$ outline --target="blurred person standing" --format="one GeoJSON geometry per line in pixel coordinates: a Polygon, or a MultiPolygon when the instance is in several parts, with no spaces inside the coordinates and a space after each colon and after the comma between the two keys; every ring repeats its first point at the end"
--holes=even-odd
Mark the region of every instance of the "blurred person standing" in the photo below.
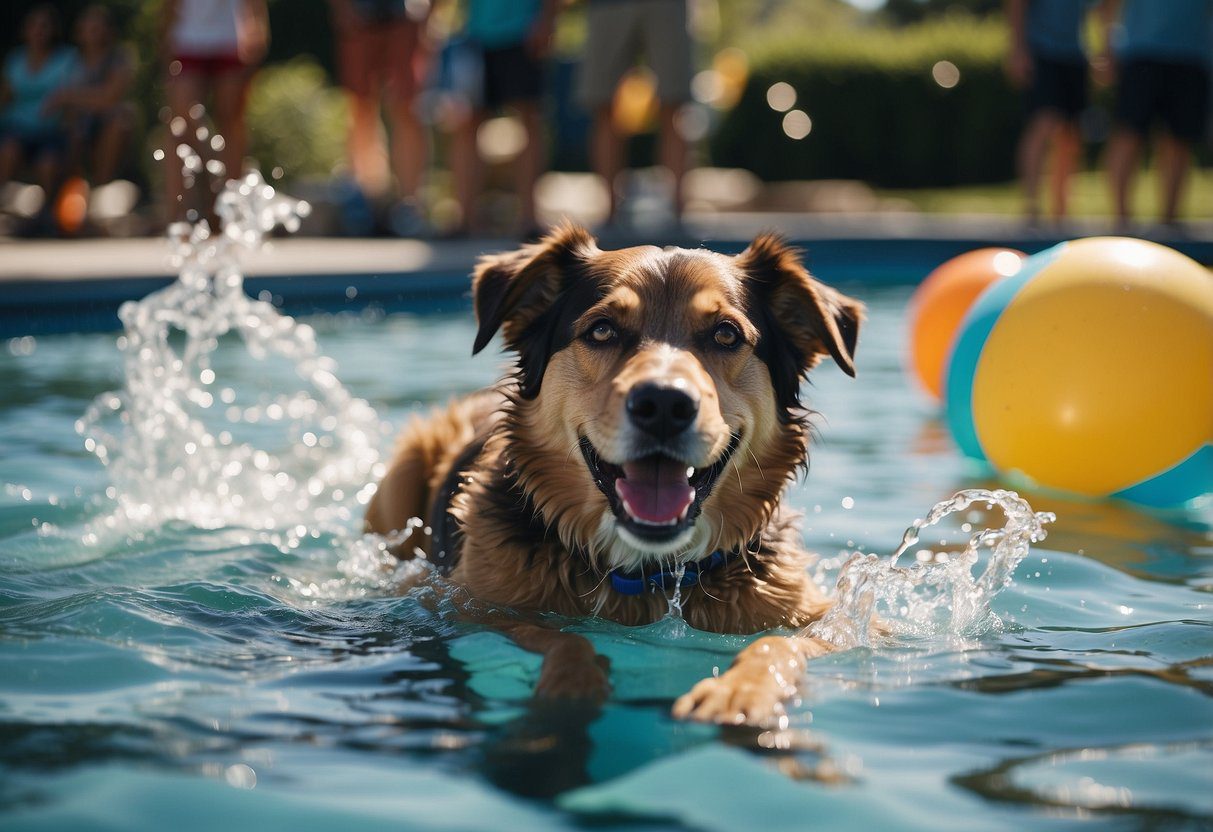
{"type": "Polygon", "coordinates": [[[127,98],[134,79],[134,64],[129,54],[118,42],[117,33],[109,10],[99,3],[85,8],[75,23],[75,38],[79,51],[79,63],[70,85],[53,95],[53,106],[64,113],[68,119],[73,163],[76,168],[87,168],[88,178],[92,185],[106,184],[114,179],[134,128],[134,108],[127,98]]]}
{"type": "Polygon", "coordinates": [[[1035,224],[1040,220],[1040,188],[1050,150],[1052,154],[1050,186],[1052,214],[1056,220],[1064,219],[1067,214],[1070,178],[1078,166],[1081,153],[1079,118],[1088,103],[1088,63],[1082,44],[1082,29],[1091,0],[1006,0],[1005,9],[1011,36],[1011,46],[1007,61],[1008,76],[1015,86],[1025,91],[1027,122],[1017,148],[1017,164],[1025,199],[1025,213],[1030,223],[1035,224]]]}
{"type": "Polygon", "coordinates": [[[61,23],[58,11],[48,3],[33,7],[25,16],[21,31],[23,44],[8,55],[3,66],[3,77],[0,83],[0,186],[12,181],[26,164],[31,165],[36,183],[41,187],[44,195],[40,224],[47,223],[62,179],[67,148],[67,133],[60,114],[53,104],[56,93],[68,84],[76,71],[78,60],[75,50],[58,44],[61,23]]]}
{"type": "Polygon", "coordinates": [[[1103,8],[1105,27],[1113,49],[1116,84],[1115,126],[1107,151],[1107,167],[1118,225],[1126,226],[1131,218],[1131,199],[1143,146],[1156,122],[1163,126],[1153,145],[1160,186],[1161,222],[1170,225],[1176,223],[1191,164],[1192,146],[1200,141],[1207,127],[1210,102],[1210,28],[1213,23],[1213,0],[1105,0],[1103,8]]]}
{"type": "Polygon", "coordinates": [[[683,182],[687,166],[688,146],[677,125],[678,110],[691,98],[692,60],[692,39],[689,27],[687,0],[588,0],[587,34],[579,88],[581,103],[593,114],[593,133],[591,143],[592,167],[605,180],[610,200],[609,222],[616,223],[619,206],[617,180],[624,167],[624,138],[614,123],[612,103],[617,87],[642,48],[648,65],[656,77],[656,92],[660,107],[660,139],[659,162],[672,173],[674,183],[673,208],[676,222],[681,220],[684,205],[683,182]]]}
{"type": "Polygon", "coordinates": [[[536,184],[545,167],[546,146],[542,114],[545,60],[549,50],[557,9],[557,0],[469,0],[465,32],[471,47],[479,50],[481,77],[479,95],[468,116],[457,129],[452,150],[452,171],[461,212],[460,234],[477,231],[476,211],[482,185],[483,164],[477,145],[477,135],[488,114],[508,109],[516,113],[526,134],[526,143],[514,165],[515,179],[519,204],[518,231],[522,237],[538,236],[534,192],[536,184]]]}
{"type": "MultiPolygon", "coordinates": [[[[186,128],[180,139],[196,147],[205,159],[213,149],[224,167],[220,180],[241,175],[247,144],[245,117],[248,90],[254,72],[266,53],[269,34],[265,0],[165,0],[161,20],[161,44],[168,70],[166,89],[171,119],[183,118],[186,128]],[[206,149],[197,138],[202,112],[197,106],[208,106],[216,130],[223,138],[222,142],[215,141],[206,149]]],[[[186,216],[183,175],[174,147],[167,150],[166,174],[171,217],[178,220],[186,216]]]]}
{"type": "Polygon", "coordinates": [[[389,215],[389,227],[397,236],[414,236],[428,229],[418,197],[427,163],[427,139],[416,105],[427,63],[426,29],[431,10],[430,0],[328,0],[336,35],[340,81],[349,94],[350,120],[347,149],[352,175],[365,197],[378,198],[389,192],[389,178],[394,178],[396,202],[389,215]],[[385,110],[389,128],[390,153],[385,151],[382,135],[381,110],[385,110]]]}

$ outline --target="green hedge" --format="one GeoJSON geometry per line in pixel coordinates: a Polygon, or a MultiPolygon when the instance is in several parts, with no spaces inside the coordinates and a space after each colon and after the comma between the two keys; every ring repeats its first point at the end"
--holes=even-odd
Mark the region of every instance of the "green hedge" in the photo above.
{"type": "Polygon", "coordinates": [[[323,68],[311,57],[299,57],[286,62],[265,67],[255,77],[250,94],[247,117],[251,154],[268,177],[273,168],[282,167],[285,181],[301,177],[331,175],[344,160],[347,116],[345,97],[340,89],[331,85],[323,68]]]}
{"type": "Polygon", "coordinates": [[[1009,86],[1001,70],[1007,39],[1002,21],[958,16],[900,29],[858,29],[821,35],[798,33],[750,49],[751,74],[740,102],[725,116],[710,145],[713,164],[747,168],[765,180],[841,178],[860,179],[883,187],[915,187],[1003,181],[1014,177],[1014,150],[1022,118],[1021,95],[1009,86]],[[813,120],[811,133],[799,142],[783,134],[781,114],[766,103],[766,90],[777,81],[789,82],[797,91],[797,106],[813,120]],[[960,71],[959,84],[947,90],[933,80],[932,70],[938,61],[951,61],[960,71]]]}

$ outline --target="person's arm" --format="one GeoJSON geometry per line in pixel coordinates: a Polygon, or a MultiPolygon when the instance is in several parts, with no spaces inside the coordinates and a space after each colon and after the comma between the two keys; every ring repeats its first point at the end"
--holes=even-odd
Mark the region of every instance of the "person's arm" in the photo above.
{"type": "Polygon", "coordinates": [[[9,75],[13,52],[11,52],[0,61],[0,109],[5,108],[10,103],[14,96],[12,88],[9,80],[9,75]]]}
{"type": "Polygon", "coordinates": [[[555,27],[555,22],[559,12],[559,0],[542,0],[542,5],[527,40],[527,48],[532,57],[539,58],[545,57],[550,50],[555,27]]]}
{"type": "Polygon", "coordinates": [[[171,59],[173,50],[172,33],[179,16],[181,0],[164,0],[161,7],[161,13],[158,23],[158,46],[162,60],[167,61],[171,59]]]}
{"type": "Polygon", "coordinates": [[[1113,33],[1120,11],[1120,0],[1102,0],[1098,4],[1099,35],[1100,43],[1091,62],[1095,82],[1102,86],[1108,86],[1115,82],[1116,67],[1113,49],[1113,33]]]}
{"type": "Polygon", "coordinates": [[[269,42],[269,20],[267,6],[265,0],[244,0],[240,10],[241,18],[238,28],[238,50],[241,61],[247,66],[255,66],[261,63],[267,53],[269,42]]]}
{"type": "Polygon", "coordinates": [[[357,15],[351,0],[328,0],[331,19],[335,30],[339,32],[346,31],[354,26],[357,20],[357,15]]]}
{"type": "Polygon", "coordinates": [[[105,78],[95,85],[78,85],[65,88],[55,95],[57,105],[64,108],[86,113],[103,112],[111,109],[124,101],[133,83],[135,74],[133,62],[125,52],[119,52],[119,59],[111,67],[105,78]]]}
{"type": "Polygon", "coordinates": [[[1027,40],[1026,21],[1028,0],[1005,0],[1005,12],[1010,35],[1010,47],[1006,64],[1006,72],[1013,85],[1021,88],[1027,86],[1031,79],[1033,70],[1033,63],[1027,40]]]}

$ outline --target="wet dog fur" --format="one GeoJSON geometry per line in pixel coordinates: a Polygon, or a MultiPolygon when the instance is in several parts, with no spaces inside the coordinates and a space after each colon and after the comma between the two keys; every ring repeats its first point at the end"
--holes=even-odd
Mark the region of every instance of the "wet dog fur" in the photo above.
{"type": "MultiPolygon", "coordinates": [[[[390,535],[416,516],[428,520],[435,537],[418,547],[472,597],[515,610],[571,616],[598,615],[630,626],[654,622],[668,609],[663,593],[619,594],[610,583],[611,570],[638,575],[702,560],[717,550],[730,556],[682,593],[683,616],[694,628],[731,634],[804,627],[823,615],[829,603],[809,576],[796,519],[779,505],[788,483],[807,467],[809,427],[799,394],[802,378],[826,356],[851,376],[863,305],[811,278],[796,252],[773,235],[761,236],[736,257],[703,250],[643,247],[603,252],[586,230],[567,224],[518,251],[481,258],[472,277],[479,353],[500,330],[506,348],[517,355],[516,371],[494,386],[409,423],[366,514],[367,530],[390,535]]],[[[826,643],[807,637],[765,637],[745,648],[725,674],[704,680],[674,705],[679,716],[726,722],[762,722],[776,715],[798,680],[803,662],[830,649],[826,643]]],[[[516,618],[497,622],[521,645],[545,656],[537,692],[543,696],[603,698],[610,689],[606,665],[584,638],[516,618]]]]}

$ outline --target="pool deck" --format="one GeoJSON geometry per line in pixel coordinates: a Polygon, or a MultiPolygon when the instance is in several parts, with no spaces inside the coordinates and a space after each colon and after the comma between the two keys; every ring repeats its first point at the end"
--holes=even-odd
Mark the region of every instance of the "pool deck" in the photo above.
{"type": "MultiPolygon", "coordinates": [[[[806,261],[817,276],[832,283],[914,284],[942,260],[979,246],[1000,245],[1035,253],[1064,239],[1110,233],[1107,222],[1072,222],[1061,228],[1028,229],[1018,219],[1001,216],[946,217],[917,214],[744,214],[695,216],[678,232],[611,232],[600,235],[604,248],[648,243],[708,247],[725,252],[739,252],[758,231],[775,230],[806,250],[806,261]]],[[[323,238],[282,238],[246,258],[246,287],[253,295],[263,295],[292,312],[355,310],[373,304],[390,310],[456,308],[465,302],[470,266],[480,254],[516,247],[512,239],[476,239],[441,241],[323,238]]],[[[0,337],[117,329],[117,306],[166,285],[174,278],[167,242],[156,238],[115,240],[0,240],[0,337]]],[[[1181,234],[1142,233],[1213,266],[1213,221],[1187,223],[1181,234]]]]}

